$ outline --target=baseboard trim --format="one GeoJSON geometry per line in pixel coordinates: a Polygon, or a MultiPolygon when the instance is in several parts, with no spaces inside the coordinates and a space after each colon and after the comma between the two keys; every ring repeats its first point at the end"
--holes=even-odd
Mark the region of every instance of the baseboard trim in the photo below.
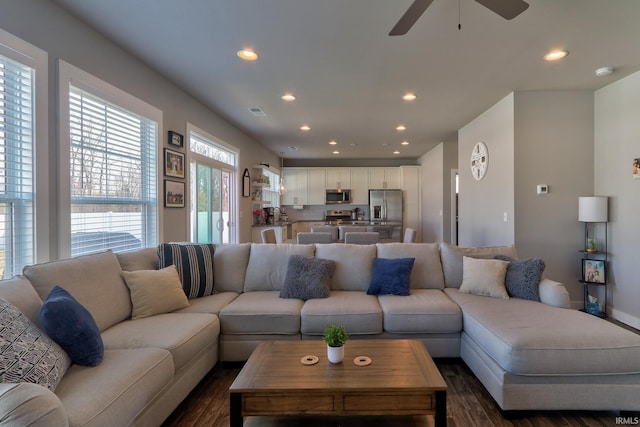
{"type": "Polygon", "coordinates": [[[612,318],[633,328],[640,330],[640,318],[610,307],[608,307],[609,313],[612,318]]]}

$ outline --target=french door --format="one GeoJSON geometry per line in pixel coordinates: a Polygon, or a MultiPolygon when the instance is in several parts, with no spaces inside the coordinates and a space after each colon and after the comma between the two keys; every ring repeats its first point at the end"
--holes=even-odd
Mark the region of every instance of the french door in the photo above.
{"type": "Polygon", "coordinates": [[[192,203],[191,210],[192,240],[199,243],[208,243],[221,244],[234,243],[235,232],[232,212],[233,202],[231,198],[234,193],[232,187],[232,171],[209,162],[191,161],[191,199],[192,203]]]}

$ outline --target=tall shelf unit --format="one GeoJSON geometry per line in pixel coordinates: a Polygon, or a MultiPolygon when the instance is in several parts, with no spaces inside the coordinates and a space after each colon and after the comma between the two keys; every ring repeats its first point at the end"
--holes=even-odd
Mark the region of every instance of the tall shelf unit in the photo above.
{"type": "MultiPolygon", "coordinates": [[[[272,202],[263,200],[263,190],[270,187],[270,183],[263,180],[264,175],[263,172],[266,167],[262,165],[252,165],[253,173],[251,183],[252,214],[256,210],[261,210],[272,202]]],[[[262,224],[254,213],[254,224],[258,225],[262,224]]]]}
{"type": "Polygon", "coordinates": [[[607,317],[608,280],[607,273],[609,268],[608,239],[608,197],[595,197],[579,197],[579,221],[584,222],[584,246],[579,252],[581,256],[581,278],[579,282],[583,284],[584,301],[582,310],[590,314],[603,318],[607,317]],[[591,301],[589,297],[595,297],[598,301],[591,301]]]}

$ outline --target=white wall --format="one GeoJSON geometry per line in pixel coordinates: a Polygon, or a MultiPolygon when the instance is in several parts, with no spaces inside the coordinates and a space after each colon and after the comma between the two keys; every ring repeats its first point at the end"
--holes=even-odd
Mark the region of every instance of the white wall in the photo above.
{"type": "Polygon", "coordinates": [[[636,73],[595,92],[595,195],[609,196],[609,245],[610,259],[608,277],[609,281],[611,313],[613,317],[635,327],[640,329],[640,276],[637,269],[640,258],[640,181],[632,178],[632,162],[634,158],[640,158],[640,73],[636,73]]]}
{"type": "Polygon", "coordinates": [[[511,93],[460,130],[458,134],[458,163],[460,184],[459,203],[459,245],[464,247],[506,245],[515,244],[514,229],[514,94],[511,93]],[[487,145],[489,156],[488,168],[484,178],[478,182],[473,178],[470,168],[470,158],[473,147],[478,141],[482,141],[487,145]],[[506,212],[507,222],[503,221],[506,212]]]}
{"type": "Polygon", "coordinates": [[[439,215],[443,208],[443,185],[444,187],[443,175],[444,143],[441,143],[419,158],[421,183],[421,201],[422,205],[421,210],[422,214],[421,225],[421,242],[439,242],[443,241],[444,233],[444,224],[443,226],[444,215],[439,215]]]}
{"type": "MultiPolygon", "coordinates": [[[[57,78],[57,61],[61,59],[127,92],[163,111],[162,144],[166,146],[166,131],[171,130],[186,135],[186,123],[190,122],[203,130],[240,149],[239,179],[245,167],[265,161],[272,164],[279,164],[278,155],[269,151],[265,147],[172,83],[138,59],[92,29],[49,0],[22,0],[18,1],[3,1],[0,16],[0,28],[5,30],[49,53],[49,136],[42,141],[51,147],[50,165],[51,175],[49,182],[49,207],[51,224],[57,224],[57,166],[56,162],[57,78]]],[[[163,241],[188,241],[187,227],[189,208],[179,209],[163,209],[163,228],[159,231],[163,241]]],[[[239,203],[243,216],[240,220],[240,241],[251,241],[250,225],[252,221],[250,199],[239,198],[239,203]]],[[[51,257],[57,257],[56,227],[52,226],[50,234],[51,257]]]]}
{"type": "Polygon", "coordinates": [[[583,299],[583,287],[578,281],[581,275],[581,265],[578,250],[583,248],[584,227],[578,220],[577,208],[579,196],[593,195],[593,91],[528,91],[515,93],[515,155],[514,159],[515,221],[515,241],[519,256],[523,258],[537,257],[544,259],[546,264],[545,276],[563,282],[570,292],[574,305],[580,306],[583,299]],[[536,195],[537,184],[547,184],[551,191],[546,195],[536,195]]]}

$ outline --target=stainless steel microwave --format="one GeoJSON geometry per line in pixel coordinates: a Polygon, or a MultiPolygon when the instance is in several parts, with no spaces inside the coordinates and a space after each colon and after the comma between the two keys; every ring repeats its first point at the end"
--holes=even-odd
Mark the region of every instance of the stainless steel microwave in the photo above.
{"type": "Polygon", "coordinates": [[[326,189],[325,204],[346,204],[351,203],[351,190],[345,189],[326,189]]]}

